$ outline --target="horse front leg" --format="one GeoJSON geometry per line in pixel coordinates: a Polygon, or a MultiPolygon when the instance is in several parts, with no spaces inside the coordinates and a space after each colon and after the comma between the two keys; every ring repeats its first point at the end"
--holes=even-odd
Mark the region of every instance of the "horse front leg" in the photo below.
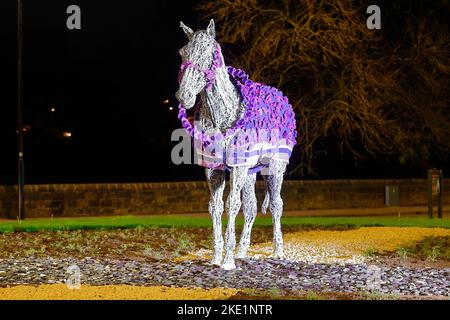
{"type": "Polygon", "coordinates": [[[205,173],[206,173],[207,180],[210,191],[209,212],[211,216],[213,225],[213,242],[214,247],[213,251],[213,255],[211,263],[215,265],[220,265],[222,261],[223,243],[224,245],[222,234],[222,216],[224,208],[223,198],[223,194],[225,185],[225,175],[224,171],[218,170],[206,169],[205,173]]]}
{"type": "Polygon", "coordinates": [[[248,167],[234,167],[231,169],[230,180],[230,192],[227,200],[226,207],[228,219],[225,242],[226,243],[225,250],[226,250],[225,255],[224,261],[221,267],[226,270],[230,270],[236,268],[234,260],[234,253],[236,241],[235,230],[235,220],[238,213],[240,209],[241,203],[241,196],[240,192],[245,183],[247,179],[248,167]]]}
{"type": "Polygon", "coordinates": [[[257,213],[257,201],[255,192],[256,174],[255,172],[254,174],[248,175],[247,180],[242,190],[242,202],[244,218],[244,227],[242,231],[239,245],[238,252],[235,258],[245,258],[250,245],[252,227],[256,217],[257,213]]]}

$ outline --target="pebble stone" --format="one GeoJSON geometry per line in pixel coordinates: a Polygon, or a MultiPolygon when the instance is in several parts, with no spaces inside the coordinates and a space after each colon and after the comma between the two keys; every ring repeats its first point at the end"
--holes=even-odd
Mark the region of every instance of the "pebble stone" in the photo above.
{"type": "Polygon", "coordinates": [[[65,283],[69,275],[66,271],[69,266],[77,265],[81,272],[81,284],[100,285],[116,285],[120,284],[150,286],[159,285],[182,287],[212,288],[216,287],[266,289],[305,290],[336,292],[374,292],[399,295],[437,296],[450,297],[450,268],[442,269],[377,266],[365,264],[341,264],[296,262],[287,260],[270,259],[251,259],[236,260],[237,270],[226,271],[211,265],[205,260],[188,260],[181,262],[150,262],[117,260],[102,258],[85,258],[81,259],[69,258],[59,259],[31,258],[5,259],[0,261],[0,286],[26,284],[42,284],[65,283]]]}

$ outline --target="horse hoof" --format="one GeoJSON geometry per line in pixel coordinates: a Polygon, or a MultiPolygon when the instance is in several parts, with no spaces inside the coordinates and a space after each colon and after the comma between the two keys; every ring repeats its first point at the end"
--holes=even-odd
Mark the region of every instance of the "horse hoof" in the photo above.
{"type": "Polygon", "coordinates": [[[236,258],[239,259],[245,259],[245,258],[247,255],[247,250],[249,249],[244,249],[240,248],[238,251],[237,255],[236,253],[236,258]]]}
{"type": "Polygon", "coordinates": [[[221,268],[225,270],[232,270],[236,268],[236,267],[234,262],[229,262],[231,263],[225,263],[221,265],[221,268]]]}
{"type": "Polygon", "coordinates": [[[236,255],[236,259],[245,259],[246,256],[248,256],[244,253],[239,253],[236,255]]]}
{"type": "Polygon", "coordinates": [[[284,257],[284,253],[282,252],[275,252],[273,256],[275,259],[283,259],[284,257]]]}
{"type": "Polygon", "coordinates": [[[220,266],[221,264],[221,258],[214,258],[209,262],[213,265],[215,265],[220,266]]]}

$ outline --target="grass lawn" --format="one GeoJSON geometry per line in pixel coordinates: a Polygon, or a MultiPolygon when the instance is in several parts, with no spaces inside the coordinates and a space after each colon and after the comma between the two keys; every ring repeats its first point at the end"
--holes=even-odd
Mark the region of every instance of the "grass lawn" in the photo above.
{"type": "MultiPolygon", "coordinates": [[[[95,229],[118,229],[142,227],[156,228],[161,227],[212,227],[211,220],[209,217],[195,217],[172,215],[156,215],[154,216],[132,216],[86,217],[43,219],[31,219],[19,222],[15,221],[4,221],[0,222],[0,232],[28,231],[49,230],[72,230],[95,229]]],[[[417,227],[433,227],[450,228],[450,219],[430,219],[426,217],[411,217],[399,219],[395,217],[286,217],[282,219],[282,226],[292,227],[296,226],[330,228],[338,226],[349,227],[376,226],[417,227]]],[[[258,216],[255,222],[255,227],[271,227],[272,223],[270,215],[266,216],[258,216]]],[[[244,218],[240,217],[237,220],[237,225],[242,226],[244,218]]]]}

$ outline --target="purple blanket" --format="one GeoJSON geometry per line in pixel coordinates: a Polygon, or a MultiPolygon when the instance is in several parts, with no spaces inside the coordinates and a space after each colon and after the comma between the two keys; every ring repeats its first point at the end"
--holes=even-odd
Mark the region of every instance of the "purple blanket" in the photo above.
{"type": "Polygon", "coordinates": [[[192,126],[187,117],[186,110],[180,103],[179,108],[179,118],[187,132],[194,137],[194,147],[198,156],[198,164],[205,167],[224,170],[237,165],[247,165],[251,167],[250,172],[256,172],[262,169],[269,159],[274,158],[288,162],[293,148],[296,143],[297,132],[294,113],[288,99],[278,89],[259,83],[253,82],[244,71],[228,66],[228,73],[240,91],[246,110],[243,117],[237,121],[235,126],[224,133],[218,132],[214,133],[206,132],[196,126],[192,126]],[[224,149],[223,144],[224,139],[231,139],[231,143],[227,143],[224,149]]]}

